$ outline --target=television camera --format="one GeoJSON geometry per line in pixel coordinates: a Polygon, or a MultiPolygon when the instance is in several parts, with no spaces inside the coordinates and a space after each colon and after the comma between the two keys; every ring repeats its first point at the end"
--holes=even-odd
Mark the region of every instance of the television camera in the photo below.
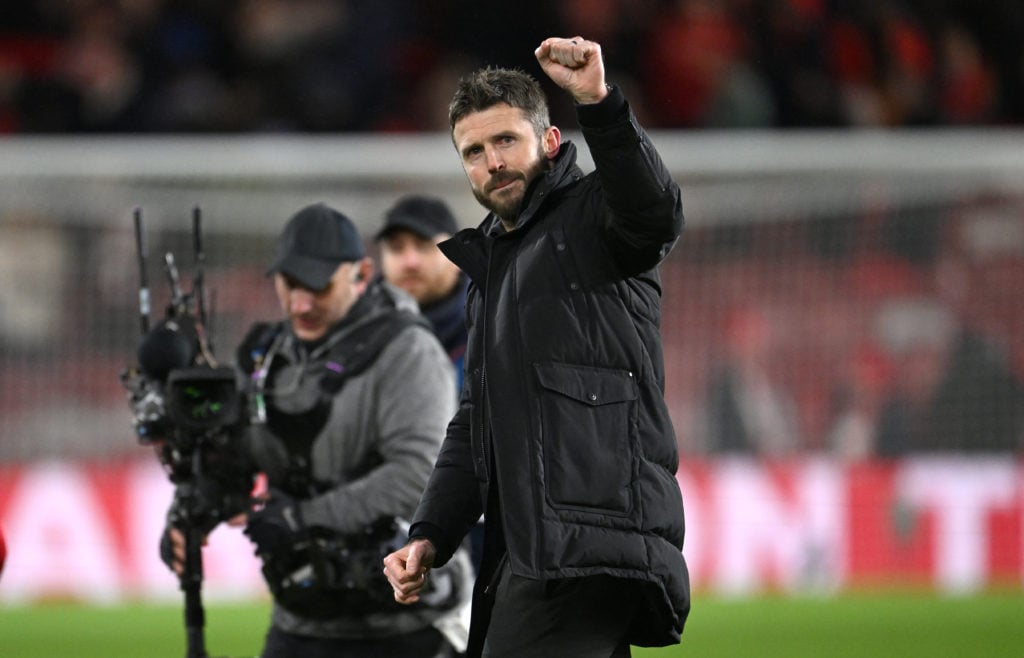
{"type": "Polygon", "coordinates": [[[168,515],[168,525],[179,530],[185,538],[185,563],[179,578],[185,601],[185,618],[188,646],[187,658],[206,658],[203,635],[204,615],[201,599],[202,568],[201,547],[205,536],[219,523],[248,509],[256,470],[248,465],[240,445],[242,432],[247,422],[246,401],[234,367],[217,364],[208,335],[200,209],[194,208],[192,229],[195,262],[191,290],[184,292],[172,252],[165,253],[164,266],[172,294],[162,321],[151,327],[147,263],[148,257],[140,208],[134,211],[134,225],[140,277],[139,297],[141,337],[137,353],[138,364],[121,371],[121,382],[128,392],[133,424],[139,443],[153,447],[175,489],[168,515]]]}

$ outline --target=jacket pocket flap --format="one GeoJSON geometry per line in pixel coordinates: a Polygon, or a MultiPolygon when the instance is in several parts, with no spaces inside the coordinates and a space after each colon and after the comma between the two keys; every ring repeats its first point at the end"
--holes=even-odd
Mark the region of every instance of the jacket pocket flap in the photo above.
{"type": "Polygon", "coordinates": [[[637,390],[633,373],[625,370],[606,369],[555,363],[536,363],[535,367],[541,386],[547,389],[592,406],[622,402],[637,399],[637,390]]]}

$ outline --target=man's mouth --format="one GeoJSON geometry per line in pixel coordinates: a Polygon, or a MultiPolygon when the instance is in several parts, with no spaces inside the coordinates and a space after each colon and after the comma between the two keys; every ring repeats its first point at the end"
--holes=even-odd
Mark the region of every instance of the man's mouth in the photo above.
{"type": "Polygon", "coordinates": [[[421,277],[417,275],[408,275],[400,278],[399,283],[403,286],[415,286],[421,284],[421,277]]]}
{"type": "Polygon", "coordinates": [[[503,177],[501,178],[493,179],[489,186],[489,191],[493,192],[502,190],[518,180],[516,177],[503,177]]]}

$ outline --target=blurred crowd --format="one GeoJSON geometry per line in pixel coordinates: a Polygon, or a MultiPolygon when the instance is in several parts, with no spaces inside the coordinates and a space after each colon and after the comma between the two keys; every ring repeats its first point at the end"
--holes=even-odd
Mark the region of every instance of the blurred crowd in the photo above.
{"type": "Polygon", "coordinates": [[[849,460],[933,452],[1024,455],[1024,307],[1018,301],[1024,270],[1024,198],[984,194],[948,206],[896,212],[873,211],[832,220],[823,218],[761,226],[692,228],[664,269],[666,307],[663,323],[667,349],[679,351],[666,361],[669,391],[684,452],[783,457],[811,450],[849,460]]]}
{"type": "MultiPolygon", "coordinates": [[[[611,79],[623,86],[644,122],[652,128],[825,127],[1019,124],[1024,116],[1024,3],[1008,0],[524,0],[514,3],[456,0],[366,2],[350,0],[37,0],[0,8],[0,133],[323,131],[422,131],[447,129],[447,99],[459,74],[483,64],[515,66],[534,72],[533,49],[545,36],[579,34],[602,43],[611,79]]],[[[552,107],[556,123],[563,122],[570,107],[552,107]]]]}
{"type": "MultiPolygon", "coordinates": [[[[448,99],[459,75],[484,63],[535,70],[532,48],[550,34],[580,34],[602,43],[610,79],[623,86],[647,127],[668,128],[1019,125],[1024,117],[1024,6],[1019,0],[522,0],[514,5],[456,0],[370,2],[350,0],[37,0],[0,7],[0,134],[213,132],[446,131],[448,99]]],[[[813,212],[780,220],[693,225],[664,267],[667,393],[685,454],[747,453],[773,457],[816,450],[855,460],[933,450],[1024,453],[1024,309],[1019,300],[1024,270],[1024,195],[966,198],[949,208],[938,201],[887,211],[884,189],[851,181],[852,205],[838,216],[813,212]]],[[[0,422],[17,417],[29,450],[65,450],[62,435],[37,429],[54,418],[53,400],[75,429],[109,442],[109,408],[124,409],[124,392],[112,374],[124,362],[125,328],[136,329],[134,290],[124,290],[109,262],[120,262],[127,237],[33,215],[6,225],[0,248],[0,276],[20,284],[0,291],[0,358],[11,356],[0,370],[0,422]],[[68,350],[48,361],[53,343],[68,350]]],[[[253,311],[252,290],[263,286],[263,271],[248,264],[259,251],[257,236],[233,236],[219,257],[224,336],[253,311]]],[[[554,105],[554,122],[572,126],[571,107],[554,105]]]]}

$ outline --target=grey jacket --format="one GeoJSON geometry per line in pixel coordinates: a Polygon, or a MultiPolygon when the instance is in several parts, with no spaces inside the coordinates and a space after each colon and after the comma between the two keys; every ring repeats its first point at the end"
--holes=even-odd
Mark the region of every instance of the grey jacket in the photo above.
{"type": "MultiPolygon", "coordinates": [[[[453,372],[447,355],[429,328],[413,324],[396,335],[366,370],[349,378],[333,398],[325,424],[311,441],[311,472],[321,492],[300,502],[304,522],[346,533],[358,532],[382,517],[411,518],[438,453],[446,425],[456,406],[453,372]]],[[[393,305],[415,310],[415,300],[396,288],[375,282],[324,342],[308,352],[287,326],[275,339],[267,355],[272,364],[268,391],[279,408],[304,409],[319,392],[319,381],[333,344],[393,305]]],[[[271,623],[288,632],[321,637],[370,637],[425,628],[431,621],[429,611],[341,618],[325,621],[304,619],[275,604],[271,623]]],[[[283,442],[265,426],[255,425],[250,433],[251,454],[273,488],[282,476],[287,456],[283,442]]],[[[381,574],[380,587],[389,587],[381,574]]]]}

